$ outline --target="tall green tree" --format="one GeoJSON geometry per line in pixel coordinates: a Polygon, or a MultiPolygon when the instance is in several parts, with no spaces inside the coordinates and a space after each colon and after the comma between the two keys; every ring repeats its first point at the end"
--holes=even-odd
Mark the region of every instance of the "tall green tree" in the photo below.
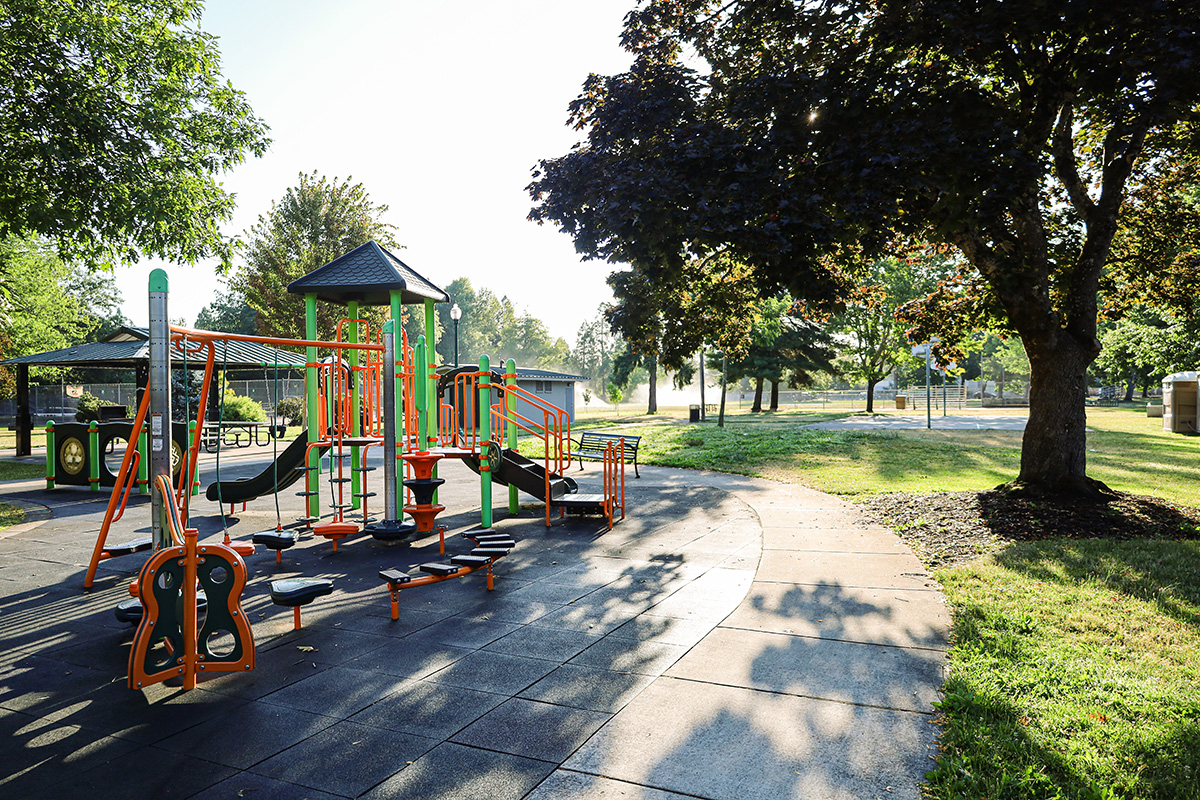
{"type": "Polygon", "coordinates": [[[761,301],[758,322],[753,326],[750,343],[744,354],[730,361],[727,366],[727,380],[752,379],[755,389],[751,412],[762,412],[764,383],[771,382],[771,410],[778,410],[778,386],[784,382],[793,388],[809,385],[815,372],[835,373],[833,341],[829,334],[815,322],[804,318],[790,298],[776,297],[761,301]]]}
{"type": "Polygon", "coordinates": [[[946,261],[943,257],[913,253],[903,257],[891,257],[870,262],[857,277],[858,284],[847,297],[844,310],[832,317],[830,329],[840,335],[838,347],[846,374],[866,382],[866,412],[873,412],[873,394],[876,385],[894,371],[912,353],[906,327],[897,317],[897,312],[904,304],[925,296],[933,289],[946,261]]]}
{"type": "Polygon", "coordinates": [[[256,312],[237,291],[223,292],[217,290],[212,301],[197,314],[196,327],[201,329],[251,335],[256,333],[255,321],[256,312]]]}
{"type": "Polygon", "coordinates": [[[148,255],[190,262],[213,255],[228,256],[228,244],[218,226],[230,216],[236,200],[218,182],[218,176],[250,155],[261,156],[268,146],[265,124],[253,114],[243,95],[222,78],[217,38],[200,30],[201,0],[120,1],[97,3],[72,0],[7,0],[0,9],[0,154],[0,236],[36,234],[53,239],[62,258],[106,266],[148,255]]]}
{"type": "Polygon", "coordinates": [[[940,333],[947,351],[989,318],[1017,333],[1031,360],[1031,405],[1017,486],[1100,496],[1105,488],[1086,477],[1085,406],[1087,368],[1099,352],[1096,323],[1099,285],[1126,192],[1174,148],[1191,148],[1200,90],[1194,71],[1200,55],[1193,2],[1163,0],[1124,4],[883,0],[811,2],[648,0],[627,17],[623,40],[636,59],[624,75],[590,77],[570,113],[588,139],[565,156],[540,162],[531,189],[534,219],[561,225],[584,254],[638,265],[653,285],[667,285],[701,256],[723,248],[754,268],[767,293],[782,286],[814,304],[837,296],[847,281],[821,259],[851,243],[874,255],[899,233],[954,246],[965,258],[961,281],[934,297],[916,323],[919,339],[940,333]]]}
{"type": "MultiPolygon", "coordinates": [[[[389,249],[395,248],[394,227],[382,220],[389,207],[373,202],[362,184],[330,179],[314,173],[300,173],[297,185],[289,188],[267,215],[260,215],[256,224],[248,233],[243,262],[231,276],[229,283],[232,291],[241,295],[256,314],[255,327],[261,335],[304,339],[306,314],[303,296],[288,294],[286,288],[289,283],[373,239],[389,249]]],[[[317,303],[318,338],[333,339],[338,320],[345,316],[345,309],[326,303],[317,303]]],[[[362,308],[360,314],[376,328],[390,315],[387,309],[362,308]]]]}
{"type": "Polygon", "coordinates": [[[610,377],[614,360],[619,350],[619,339],[613,334],[605,313],[606,305],[602,304],[596,314],[581,324],[577,333],[575,346],[571,351],[570,367],[588,378],[589,385],[597,395],[603,395],[610,377]]]}
{"type": "MultiPolygon", "coordinates": [[[[569,347],[563,339],[551,336],[545,323],[527,312],[518,313],[512,301],[506,296],[498,296],[487,288],[476,289],[467,278],[457,278],[445,288],[453,303],[457,303],[462,313],[458,326],[460,362],[464,364],[477,363],[480,355],[487,354],[495,366],[510,358],[514,359],[519,367],[554,369],[563,369],[569,361],[569,347]]],[[[452,363],[454,356],[454,323],[450,316],[451,304],[440,304],[437,309],[439,327],[443,330],[436,349],[445,363],[452,363]]]]}
{"type": "MultiPolygon", "coordinates": [[[[59,259],[53,246],[43,239],[10,237],[0,241],[0,360],[65,347],[87,341],[98,332],[105,332],[124,321],[120,312],[121,296],[110,274],[87,272],[70,268],[59,259]]],[[[0,367],[0,396],[11,396],[15,388],[15,374],[9,367],[0,367]]],[[[50,368],[36,367],[31,369],[31,378],[58,376],[61,371],[50,368]]]]}

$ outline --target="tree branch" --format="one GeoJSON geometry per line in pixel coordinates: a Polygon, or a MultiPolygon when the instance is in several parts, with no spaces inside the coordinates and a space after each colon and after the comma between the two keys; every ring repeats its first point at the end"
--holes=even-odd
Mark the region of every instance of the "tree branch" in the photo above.
{"type": "Polygon", "coordinates": [[[1052,152],[1058,177],[1065,188],[1072,204],[1080,214],[1085,222],[1090,224],[1095,212],[1096,205],[1089,195],[1085,186],[1080,177],[1074,151],[1073,136],[1074,112],[1073,105],[1069,102],[1061,111],[1058,124],[1055,129],[1052,144],[1052,152]]]}

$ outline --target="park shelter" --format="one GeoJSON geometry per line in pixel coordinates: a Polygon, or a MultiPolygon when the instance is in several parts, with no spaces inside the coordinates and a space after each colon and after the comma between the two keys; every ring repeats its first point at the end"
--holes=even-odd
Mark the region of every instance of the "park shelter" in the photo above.
{"type": "Polygon", "coordinates": [[[1163,430],[1168,432],[1187,433],[1199,432],[1197,413],[1198,389],[1200,389],[1200,374],[1195,371],[1186,371],[1172,374],[1163,379],[1163,430]]]}
{"type": "MultiPolygon", "coordinates": [[[[101,341],[81,344],[56,350],[22,356],[0,361],[0,365],[15,367],[17,379],[17,406],[16,423],[18,455],[30,455],[33,423],[29,399],[29,379],[28,370],[30,366],[129,369],[135,370],[137,386],[145,387],[149,372],[149,329],[133,326],[122,326],[101,341]]],[[[300,354],[249,342],[231,341],[218,347],[215,358],[218,366],[230,369],[261,369],[277,365],[281,369],[304,369],[304,357],[300,354]]],[[[204,360],[193,355],[187,358],[179,345],[171,348],[172,366],[181,368],[187,360],[189,369],[205,369],[204,360]]],[[[210,391],[210,400],[215,402],[220,393],[210,391]]]]}

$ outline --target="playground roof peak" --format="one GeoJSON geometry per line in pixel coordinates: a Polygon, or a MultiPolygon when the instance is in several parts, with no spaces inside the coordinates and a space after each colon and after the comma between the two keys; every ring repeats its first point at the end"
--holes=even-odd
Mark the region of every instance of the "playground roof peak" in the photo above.
{"type": "Polygon", "coordinates": [[[450,302],[448,295],[373,240],[356,248],[289,284],[286,291],[293,294],[315,294],[319,299],[343,304],[349,301],[356,301],[365,305],[390,305],[392,291],[400,290],[402,303],[421,303],[428,299],[437,302],[450,302]]]}

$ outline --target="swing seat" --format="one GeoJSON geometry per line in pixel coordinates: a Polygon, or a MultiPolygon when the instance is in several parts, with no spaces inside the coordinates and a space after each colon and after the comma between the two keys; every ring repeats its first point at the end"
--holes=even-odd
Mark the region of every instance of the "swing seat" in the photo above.
{"type": "Polygon", "coordinates": [[[153,545],[152,541],[150,537],[144,537],[120,544],[104,548],[103,553],[110,557],[117,557],[145,551],[152,549],[153,545]]]}
{"type": "Polygon", "coordinates": [[[338,522],[331,522],[313,526],[313,532],[332,541],[334,551],[336,551],[340,540],[359,531],[359,527],[356,523],[338,522]]]}
{"type": "Polygon", "coordinates": [[[316,578],[294,578],[274,581],[270,584],[270,594],[273,603],[280,606],[296,607],[306,605],[318,597],[331,594],[333,590],[333,583],[332,579],[316,578]]]}
{"type": "Polygon", "coordinates": [[[290,548],[299,542],[299,534],[294,531],[272,531],[255,532],[250,539],[256,545],[260,544],[269,549],[273,549],[277,551],[290,548]]]}

